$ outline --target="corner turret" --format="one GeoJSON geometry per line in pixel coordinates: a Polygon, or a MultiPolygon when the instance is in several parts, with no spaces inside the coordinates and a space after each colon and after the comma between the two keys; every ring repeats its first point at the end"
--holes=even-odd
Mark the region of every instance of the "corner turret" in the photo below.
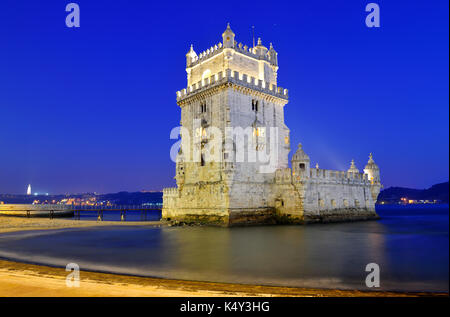
{"type": "Polygon", "coordinates": [[[350,173],[359,173],[359,171],[356,166],[354,160],[352,159],[350,168],[349,168],[347,172],[350,173]]]}
{"type": "Polygon", "coordinates": [[[233,48],[235,45],[235,35],[233,31],[231,30],[229,22],[226,29],[222,35],[223,41],[223,47],[226,48],[233,48]]]}
{"type": "Polygon", "coordinates": [[[372,184],[379,183],[380,183],[380,173],[378,165],[374,162],[372,153],[370,153],[368,162],[364,169],[364,173],[368,175],[369,182],[370,180],[372,184]]]}
{"type": "Polygon", "coordinates": [[[186,66],[189,67],[190,67],[193,62],[197,59],[197,55],[193,48],[193,46],[191,43],[190,49],[186,55],[186,66]]]}
{"type": "Polygon", "coordinates": [[[368,175],[368,179],[371,183],[371,190],[372,198],[375,203],[380,192],[382,186],[380,180],[380,171],[378,165],[374,162],[372,153],[370,153],[368,162],[364,169],[364,173],[368,175]]]}
{"type": "Polygon", "coordinates": [[[270,43],[270,47],[268,52],[267,54],[272,65],[277,66],[278,66],[277,56],[278,54],[274,49],[272,43],[270,43]]]}
{"type": "Polygon", "coordinates": [[[258,38],[257,45],[253,50],[254,54],[255,54],[261,57],[266,57],[267,55],[268,49],[264,46],[262,44],[261,38],[258,38]]]}
{"type": "Polygon", "coordinates": [[[305,177],[309,177],[310,173],[310,159],[308,155],[306,154],[302,148],[302,144],[300,143],[299,143],[297,151],[296,151],[291,160],[293,175],[301,175],[305,177]]]}

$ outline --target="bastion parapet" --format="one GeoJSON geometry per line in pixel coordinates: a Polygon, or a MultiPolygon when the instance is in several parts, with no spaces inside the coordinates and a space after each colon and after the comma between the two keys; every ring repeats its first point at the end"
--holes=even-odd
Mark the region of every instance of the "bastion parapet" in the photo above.
{"type": "Polygon", "coordinates": [[[234,84],[276,97],[287,100],[289,98],[288,93],[288,89],[274,85],[246,74],[242,74],[237,71],[233,71],[228,69],[224,72],[222,71],[195,83],[186,88],[176,92],[177,98],[177,102],[179,102],[202,91],[228,83],[234,84]]]}

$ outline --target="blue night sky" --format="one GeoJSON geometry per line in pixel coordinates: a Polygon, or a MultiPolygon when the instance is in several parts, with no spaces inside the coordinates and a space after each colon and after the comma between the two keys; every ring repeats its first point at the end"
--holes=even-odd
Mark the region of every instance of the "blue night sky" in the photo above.
{"type": "Polygon", "coordinates": [[[78,0],[81,12],[81,28],[65,27],[65,5],[71,1],[30,1],[2,0],[0,11],[0,193],[24,193],[29,182],[37,192],[61,193],[157,190],[174,185],[175,164],[170,160],[169,151],[174,141],[169,139],[170,130],[179,124],[180,114],[174,93],[186,86],[185,56],[191,42],[198,53],[218,43],[228,21],[236,35],[236,40],[251,46],[251,26],[255,25],[256,35],[268,46],[271,41],[279,54],[278,84],[289,89],[290,101],[285,109],[286,123],[291,130],[292,148],[301,141],[314,166],[317,161],[322,169],[347,169],[353,157],[361,171],[371,151],[380,167],[383,185],[422,188],[448,180],[449,146],[449,32],[448,1],[377,1],[381,10],[381,28],[366,28],[365,23],[365,5],[372,1],[198,1],[78,0]]]}

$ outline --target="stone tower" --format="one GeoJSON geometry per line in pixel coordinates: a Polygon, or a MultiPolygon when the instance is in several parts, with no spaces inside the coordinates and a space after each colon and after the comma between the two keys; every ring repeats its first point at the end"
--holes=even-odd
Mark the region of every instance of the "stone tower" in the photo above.
{"type": "Polygon", "coordinates": [[[229,24],[222,35],[222,42],[212,46],[205,51],[197,53],[192,45],[186,55],[187,88],[177,92],[177,103],[181,110],[181,144],[176,157],[176,169],[175,176],[177,187],[163,189],[162,220],[181,223],[206,223],[226,226],[248,224],[325,222],[336,221],[376,219],[375,203],[381,187],[379,170],[371,155],[364,173],[360,173],[353,160],[349,170],[339,171],[310,167],[310,159],[300,144],[291,161],[293,167],[289,167],[290,138],[284,117],[284,107],[288,102],[288,91],[278,86],[278,55],[271,43],[268,50],[259,38],[255,47],[249,47],[236,41],[236,36],[229,24]]]}
{"type": "Polygon", "coordinates": [[[177,92],[177,104],[181,107],[182,144],[176,160],[176,174],[177,188],[164,190],[163,218],[169,220],[215,223],[228,225],[234,223],[264,220],[270,208],[267,197],[271,191],[270,183],[274,181],[275,169],[288,167],[289,139],[289,131],[284,122],[284,107],[288,101],[287,90],[277,86],[278,61],[276,52],[271,44],[268,50],[259,38],[256,47],[250,47],[237,42],[229,24],[222,35],[222,42],[198,54],[191,47],[186,56],[187,88],[177,92]]]}

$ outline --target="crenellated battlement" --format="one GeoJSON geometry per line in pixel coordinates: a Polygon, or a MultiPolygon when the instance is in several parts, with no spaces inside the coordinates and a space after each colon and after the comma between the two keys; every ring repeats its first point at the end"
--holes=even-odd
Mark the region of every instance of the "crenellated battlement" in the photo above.
{"type": "Polygon", "coordinates": [[[211,47],[195,56],[193,56],[190,62],[187,66],[192,67],[218,54],[223,51],[223,46],[221,42],[219,42],[219,43],[211,47]]]}
{"type": "MultiPolygon", "coordinates": [[[[224,48],[223,44],[220,41],[219,43],[203,51],[197,55],[192,57],[190,61],[187,66],[189,67],[193,67],[200,63],[201,63],[217,55],[222,52],[223,52],[224,48]]],[[[234,45],[229,49],[233,49],[234,51],[255,59],[258,60],[265,60],[271,64],[277,66],[274,60],[270,58],[269,54],[258,54],[256,48],[247,46],[242,43],[239,43],[234,45]]]]}
{"type": "Polygon", "coordinates": [[[177,101],[180,101],[192,95],[204,90],[226,83],[232,83],[280,98],[284,99],[288,99],[288,90],[278,86],[266,82],[262,80],[259,80],[252,76],[227,69],[225,72],[222,71],[195,83],[188,87],[177,92],[177,101]]]}
{"type": "Polygon", "coordinates": [[[178,196],[178,189],[173,187],[174,188],[164,188],[163,191],[163,196],[169,197],[170,196],[178,196]]]}
{"type": "Polygon", "coordinates": [[[370,181],[368,179],[368,175],[364,173],[357,173],[342,171],[321,169],[317,168],[311,168],[309,171],[309,176],[306,171],[294,173],[291,168],[286,168],[277,170],[275,174],[276,182],[280,183],[301,182],[306,180],[311,181],[326,181],[338,183],[347,184],[370,185],[370,181]]]}
{"type": "Polygon", "coordinates": [[[241,42],[233,47],[234,50],[249,57],[260,60],[265,60],[270,63],[274,65],[276,64],[271,60],[268,54],[258,54],[256,48],[252,47],[248,47],[247,45],[243,45],[241,42]]]}

